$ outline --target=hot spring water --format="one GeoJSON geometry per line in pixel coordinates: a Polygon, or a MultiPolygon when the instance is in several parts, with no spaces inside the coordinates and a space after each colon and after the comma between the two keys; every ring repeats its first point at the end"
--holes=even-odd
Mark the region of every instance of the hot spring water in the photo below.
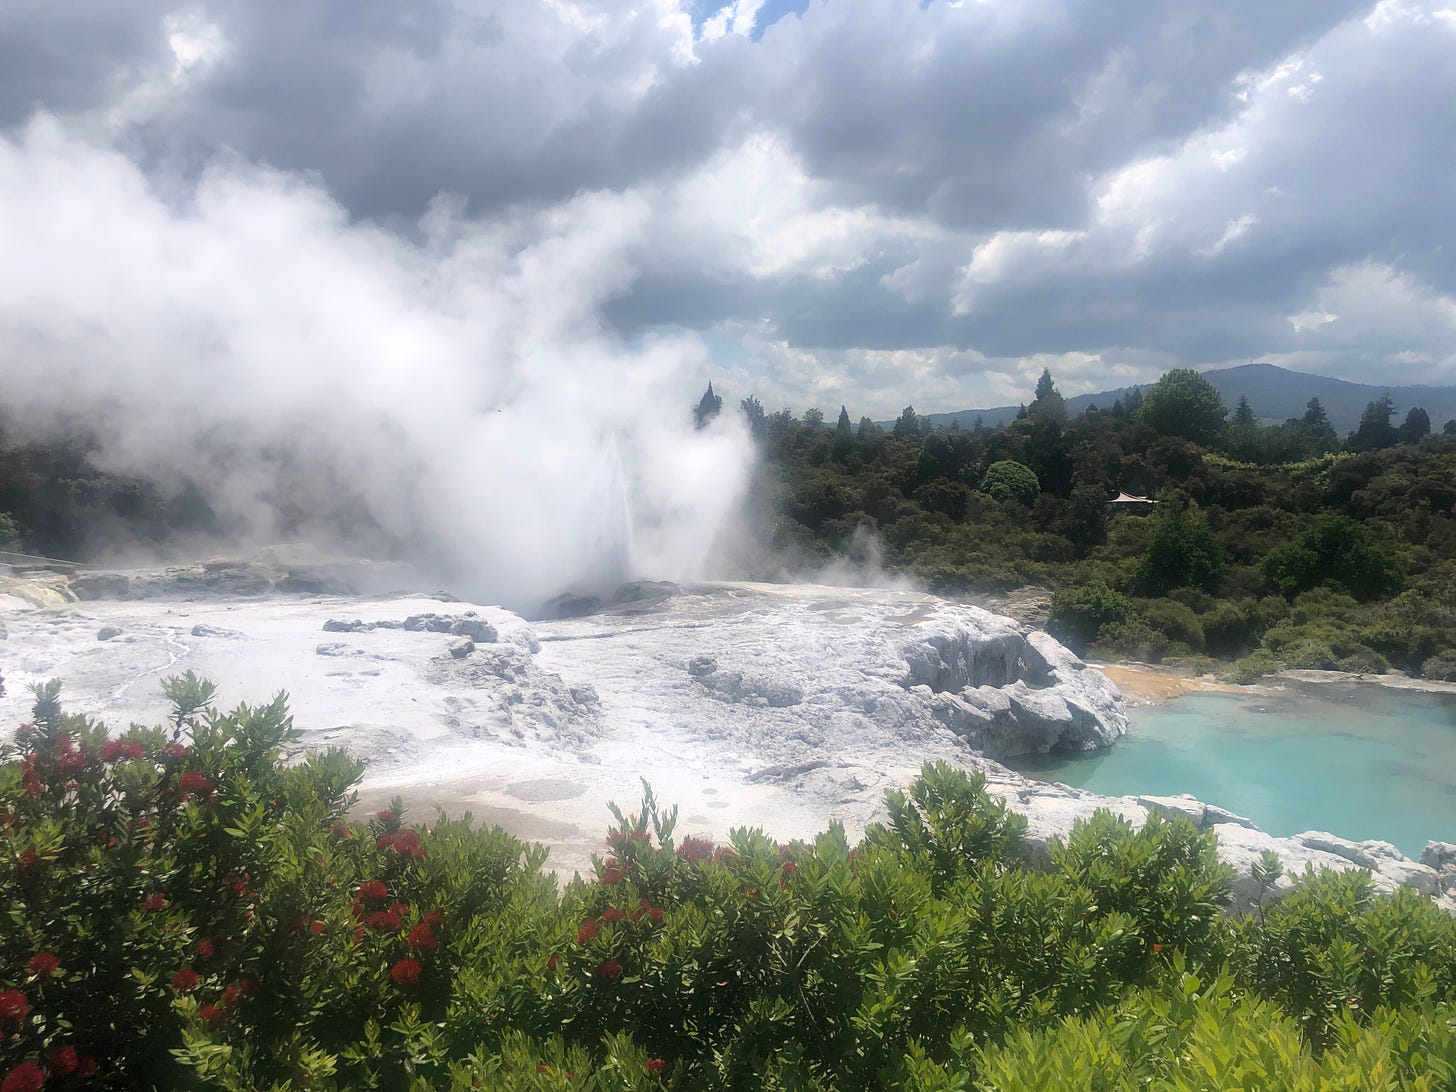
{"type": "Polygon", "coordinates": [[[1253,820],[1262,829],[1279,837],[1319,829],[1345,838],[1386,840],[1417,859],[1428,840],[1456,841],[1456,695],[1420,693],[1367,684],[1295,685],[1275,695],[1199,694],[1129,711],[1131,732],[1110,749],[1090,755],[1057,755],[1022,760],[1018,767],[1027,775],[1111,795],[1188,793],[1253,820]]]}

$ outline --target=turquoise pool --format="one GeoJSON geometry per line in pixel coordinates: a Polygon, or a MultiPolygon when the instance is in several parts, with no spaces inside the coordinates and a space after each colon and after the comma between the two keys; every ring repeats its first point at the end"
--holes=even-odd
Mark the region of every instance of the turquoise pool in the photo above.
{"type": "Polygon", "coordinates": [[[1020,760],[1016,766],[1029,776],[1056,781],[1108,795],[1187,793],[1252,819],[1260,828],[1279,836],[1320,829],[1351,839],[1379,839],[1392,842],[1409,856],[1418,857],[1428,840],[1456,841],[1456,696],[1399,690],[1368,684],[1292,685],[1275,696],[1203,694],[1130,710],[1131,732],[1109,750],[1091,755],[1060,755],[1020,760]]]}

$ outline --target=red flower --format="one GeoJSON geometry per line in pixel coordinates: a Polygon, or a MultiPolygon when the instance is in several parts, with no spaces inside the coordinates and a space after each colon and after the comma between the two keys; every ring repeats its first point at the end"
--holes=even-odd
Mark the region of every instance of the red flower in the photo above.
{"type": "Polygon", "coordinates": [[[42,978],[50,977],[58,968],[60,961],[57,956],[49,952],[41,952],[31,957],[27,964],[28,971],[42,978]]]}
{"type": "Polygon", "coordinates": [[[669,1067],[665,1060],[654,1058],[644,1063],[644,1069],[650,1075],[659,1075],[667,1071],[669,1067]]]}
{"type": "Polygon", "coordinates": [[[601,879],[601,883],[605,885],[612,885],[620,882],[623,878],[623,873],[617,866],[608,866],[604,867],[601,879]]]}
{"type": "Polygon", "coordinates": [[[80,1056],[74,1046],[66,1045],[50,1050],[47,1057],[48,1064],[53,1074],[62,1077],[70,1076],[77,1071],[80,1066],[80,1056]]]}
{"type": "Polygon", "coordinates": [[[141,744],[135,740],[123,739],[107,739],[103,745],[102,750],[102,757],[104,761],[109,762],[139,759],[143,757],[145,752],[141,744]]]}
{"type": "Polygon", "coordinates": [[[206,960],[212,958],[215,953],[215,946],[213,941],[209,939],[203,939],[198,941],[195,947],[196,955],[201,959],[206,960]]]}
{"type": "Polygon", "coordinates": [[[39,864],[41,859],[37,851],[34,846],[30,846],[19,855],[16,865],[17,871],[27,871],[33,868],[39,864]]]}
{"type": "Polygon", "coordinates": [[[164,757],[171,759],[178,760],[186,758],[190,753],[188,748],[180,743],[174,742],[166,745],[163,749],[162,753],[164,757]]]}
{"type": "Polygon", "coordinates": [[[782,863],[782,870],[785,875],[793,876],[797,873],[797,864],[791,860],[789,860],[782,863]]]}
{"type": "Polygon", "coordinates": [[[622,975],[622,966],[617,961],[608,959],[600,963],[596,970],[597,976],[605,980],[613,982],[617,981],[622,975]]]}
{"type": "Polygon", "coordinates": [[[370,915],[367,920],[367,925],[371,928],[380,931],[396,932],[400,929],[402,922],[399,914],[393,910],[376,912],[370,915]]]}
{"type": "Polygon", "coordinates": [[[600,920],[604,923],[614,923],[623,920],[625,916],[623,912],[616,908],[608,908],[601,916],[600,920]]]}
{"type": "Polygon", "coordinates": [[[45,1076],[41,1068],[35,1062],[27,1061],[11,1070],[0,1084],[0,1092],[38,1092],[44,1086],[45,1076]]]}
{"type": "Polygon", "coordinates": [[[555,971],[559,963],[559,958],[554,954],[548,958],[547,967],[548,971],[555,971]]]}
{"type": "Polygon", "coordinates": [[[183,798],[196,794],[200,795],[210,793],[214,788],[214,783],[207,777],[199,771],[187,771],[179,777],[178,785],[183,798]]]}
{"type": "Polygon", "coordinates": [[[427,856],[427,852],[423,847],[419,833],[413,829],[397,833],[380,835],[376,842],[377,847],[381,849],[390,849],[399,855],[423,858],[427,856]]]}
{"type": "Polygon", "coordinates": [[[437,908],[427,911],[422,917],[422,921],[433,928],[439,927],[443,923],[444,915],[442,910],[437,908]]]}
{"type": "Polygon", "coordinates": [[[585,943],[597,937],[599,933],[599,926],[597,920],[591,918],[582,920],[577,936],[577,943],[585,943]]]}
{"type": "Polygon", "coordinates": [[[404,958],[395,963],[391,969],[391,977],[396,984],[406,988],[414,986],[419,980],[422,968],[419,963],[412,959],[404,958]]]}
{"type": "Polygon", "coordinates": [[[183,968],[174,974],[170,980],[172,986],[178,990],[184,992],[189,991],[197,986],[200,980],[196,972],[189,968],[183,968]]]}
{"type": "Polygon", "coordinates": [[[334,823],[331,828],[332,835],[338,840],[347,840],[353,836],[353,832],[347,825],[339,823],[334,823]]]}
{"type": "Polygon", "coordinates": [[[536,1071],[539,1075],[550,1071],[551,1067],[548,1063],[543,1062],[539,1062],[536,1067],[536,1071]]]}
{"type": "Polygon", "coordinates": [[[198,1012],[199,1019],[210,1028],[215,1029],[221,1026],[227,1020],[227,1013],[225,1009],[214,1005],[203,1005],[198,1012]]]}
{"type": "Polygon", "coordinates": [[[377,879],[368,881],[359,886],[357,893],[361,899],[370,900],[381,900],[387,897],[387,888],[383,881],[377,879]]]}
{"type": "Polygon", "coordinates": [[[710,840],[694,837],[688,837],[677,847],[677,855],[688,861],[700,861],[708,859],[714,851],[714,843],[710,840]]]}
{"type": "Polygon", "coordinates": [[[10,990],[0,993],[0,1021],[17,1024],[21,1023],[27,1015],[29,1010],[28,1001],[24,993],[17,990],[10,990]]]}
{"type": "Polygon", "coordinates": [[[147,898],[143,904],[143,909],[148,912],[158,912],[165,908],[167,904],[165,898],[159,893],[154,893],[147,898]]]}
{"type": "Polygon", "coordinates": [[[313,935],[319,935],[323,933],[325,929],[325,922],[322,920],[314,920],[310,926],[310,933],[313,935]]]}
{"type": "Polygon", "coordinates": [[[386,824],[394,822],[396,818],[394,811],[389,809],[385,809],[377,813],[377,819],[381,822],[386,824]]]}
{"type": "Polygon", "coordinates": [[[228,986],[224,991],[219,1001],[219,1006],[224,1009],[230,1009],[236,1007],[239,1002],[254,995],[257,989],[257,983],[255,979],[245,978],[238,982],[228,986]]]}
{"type": "Polygon", "coordinates": [[[1154,943],[1152,946],[1152,950],[1154,954],[1162,952],[1163,946],[1161,943],[1154,943]]]}
{"type": "Polygon", "coordinates": [[[407,938],[407,942],[410,947],[423,950],[432,950],[436,948],[437,941],[432,930],[428,924],[422,921],[410,933],[407,938]]]}
{"type": "Polygon", "coordinates": [[[88,1079],[94,1076],[97,1070],[97,1065],[95,1059],[89,1055],[81,1054],[79,1061],[79,1068],[76,1076],[81,1079],[88,1079]]]}

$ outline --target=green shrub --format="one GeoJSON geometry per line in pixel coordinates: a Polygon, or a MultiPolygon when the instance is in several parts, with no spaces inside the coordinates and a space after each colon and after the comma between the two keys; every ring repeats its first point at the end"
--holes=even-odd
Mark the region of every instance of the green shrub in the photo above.
{"type": "Polygon", "coordinates": [[[1099,632],[1098,641],[1091,652],[1105,659],[1125,658],[1150,663],[1160,663],[1173,645],[1163,633],[1153,629],[1139,618],[1119,624],[1106,626],[1099,632]]]}
{"type": "MultiPolygon", "coordinates": [[[[1144,601],[1139,606],[1139,617],[1148,627],[1164,635],[1170,642],[1185,646],[1182,655],[1194,650],[1201,651],[1205,645],[1205,632],[1202,623],[1192,609],[1182,603],[1172,599],[1144,601]]],[[[1166,655],[1175,654],[1170,647],[1166,655]]]]}
{"type": "Polygon", "coordinates": [[[1366,649],[1341,658],[1337,663],[1338,669],[1342,671],[1365,674],[1382,674],[1390,671],[1391,665],[1385,658],[1375,651],[1366,649]]]}
{"type": "Polygon", "coordinates": [[[1242,685],[1246,685],[1256,682],[1265,676],[1279,671],[1283,666],[1274,655],[1265,649],[1257,649],[1251,654],[1236,661],[1229,669],[1227,676],[1230,681],[1242,685]]]}
{"type": "Polygon", "coordinates": [[[1091,580],[1084,584],[1056,592],[1053,596],[1047,622],[1047,632],[1080,654],[1084,653],[1104,626],[1115,626],[1127,620],[1132,613],[1132,604],[1127,598],[1114,590],[1101,580],[1091,580]]]}
{"type": "Polygon", "coordinates": [[[1421,674],[1428,679],[1451,681],[1456,681],[1456,652],[1445,652],[1429,658],[1421,664],[1421,674]]]}
{"type": "Polygon", "coordinates": [[[211,707],[212,687],[190,676],[168,682],[173,722],[110,739],[96,722],[62,714],[54,685],[38,692],[34,721],[0,757],[0,1083],[8,1087],[215,1088],[766,1089],[1164,1087],[1326,1087],[1446,1087],[1453,1072],[1454,920],[1411,891],[1381,899],[1360,876],[1309,879],[1259,922],[1224,918],[1231,872],[1216,861],[1214,838],[1182,820],[1131,825],[1104,812],[1048,846],[1045,871],[1031,867],[1022,842],[1026,822],[987,793],[983,777],[936,763],[887,801],[888,819],[853,847],[837,825],[810,841],[780,844],[756,829],[736,829],[722,846],[677,834],[677,816],[645,787],[640,808],[616,816],[590,874],[559,889],[541,870],[546,852],[465,819],[407,826],[400,803],[361,822],[344,819],[360,767],[336,750],[284,766],[280,749],[295,738],[283,700],[224,714],[211,707]]]}

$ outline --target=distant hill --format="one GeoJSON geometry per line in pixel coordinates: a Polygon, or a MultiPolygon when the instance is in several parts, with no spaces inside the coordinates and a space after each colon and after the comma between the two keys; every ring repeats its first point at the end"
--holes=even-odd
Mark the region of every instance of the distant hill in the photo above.
{"type": "MultiPolygon", "coordinates": [[[[1318,397],[1336,431],[1343,435],[1353,432],[1367,404],[1389,391],[1397,409],[1392,421],[1399,426],[1407,410],[1415,405],[1427,410],[1434,431],[1440,431],[1445,422],[1456,417],[1456,386],[1394,385],[1370,385],[1298,372],[1263,363],[1255,363],[1201,373],[1217,389],[1231,412],[1241,395],[1247,397],[1257,417],[1277,423],[1303,414],[1310,398],[1318,397]]],[[[959,421],[962,427],[971,427],[978,416],[989,427],[1013,421],[1020,407],[1006,406],[993,408],[924,415],[940,427],[959,421]]],[[[1090,403],[1106,410],[1118,399],[1126,397],[1134,388],[1123,388],[1066,398],[1069,415],[1080,414],[1090,403]]]]}

